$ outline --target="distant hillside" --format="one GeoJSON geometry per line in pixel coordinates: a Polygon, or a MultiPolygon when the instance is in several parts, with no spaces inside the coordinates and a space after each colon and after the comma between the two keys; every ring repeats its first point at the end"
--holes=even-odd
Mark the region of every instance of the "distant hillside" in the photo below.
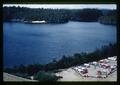
{"type": "Polygon", "coordinates": [[[97,21],[100,16],[102,16],[102,11],[97,9],[47,9],[39,8],[41,9],[36,8],[36,9],[21,7],[3,7],[3,21],[40,21],[44,20],[48,22],[49,23],[64,23],[70,21],[80,21],[89,22],[93,22],[97,21]]]}
{"type": "Polygon", "coordinates": [[[3,7],[3,21],[7,21],[11,22],[12,21],[17,22],[21,22],[28,21],[26,22],[37,21],[43,21],[43,20],[47,22],[48,23],[67,23],[68,21],[72,21],[89,22],[96,22],[98,21],[103,24],[114,24],[112,25],[116,24],[116,11],[114,10],[100,9],[102,10],[96,9],[88,9],[90,8],[82,9],[49,9],[37,8],[35,9],[23,7],[16,7],[12,6],[14,7],[3,7]]]}
{"type": "Polygon", "coordinates": [[[103,24],[116,25],[117,23],[117,18],[116,20],[117,14],[117,13],[114,9],[113,11],[109,11],[105,13],[104,11],[104,15],[99,18],[99,22],[103,24]]]}

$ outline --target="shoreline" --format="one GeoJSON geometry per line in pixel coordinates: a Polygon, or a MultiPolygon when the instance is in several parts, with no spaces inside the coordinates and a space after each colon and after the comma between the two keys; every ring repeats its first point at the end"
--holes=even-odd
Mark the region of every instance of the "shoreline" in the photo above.
{"type": "MultiPolygon", "coordinates": [[[[11,23],[15,22],[18,23],[31,24],[64,24],[69,22],[70,21],[72,20],[66,21],[68,22],[51,22],[43,21],[45,22],[41,21],[35,22],[37,21],[33,22],[35,21],[24,21],[20,20],[18,21],[4,21],[2,22],[7,22],[11,23]]],[[[114,24],[102,23],[98,21],[72,21],[74,22],[92,22],[90,23],[95,22],[97,22],[103,25],[108,25],[115,26],[117,24],[114,24]]]]}
{"type": "MultiPolygon", "coordinates": [[[[83,64],[81,64],[76,66],[72,66],[68,68],[60,69],[57,70],[57,72],[52,71],[52,73],[58,77],[62,77],[57,80],[58,81],[84,81],[82,82],[87,81],[96,81],[94,82],[101,81],[117,81],[117,56],[112,56],[114,57],[110,57],[97,61],[97,62],[99,65],[95,67],[94,68],[93,62],[96,62],[94,61],[92,62],[84,63],[84,65],[86,65],[90,64],[89,68],[88,66],[83,66],[83,64]],[[80,73],[82,72],[78,70],[78,71],[74,68],[79,68],[80,70],[80,67],[85,68],[88,70],[87,73],[83,74],[85,73],[80,73]],[[109,72],[106,73],[108,74],[100,74],[101,77],[98,77],[98,73],[97,75],[98,70],[102,72],[104,71],[102,70],[106,70],[105,69],[109,71],[109,72]],[[107,64],[110,66],[108,67],[107,65],[107,68],[102,67],[103,64],[107,64]],[[115,66],[114,68],[112,67],[115,66]],[[87,75],[89,76],[84,76],[87,75]],[[102,66],[99,66],[100,65],[102,66]],[[105,76],[107,77],[104,77],[105,76]]],[[[36,81],[38,80],[33,80],[27,79],[17,76],[16,76],[3,72],[3,77],[4,81],[36,81]]]]}

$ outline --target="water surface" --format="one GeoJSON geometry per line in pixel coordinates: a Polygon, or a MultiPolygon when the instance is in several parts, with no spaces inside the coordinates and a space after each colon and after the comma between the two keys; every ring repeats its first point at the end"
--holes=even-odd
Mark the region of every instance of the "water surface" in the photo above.
{"type": "Polygon", "coordinates": [[[14,23],[3,23],[3,42],[4,46],[3,47],[4,55],[3,60],[4,58],[4,65],[5,67],[23,64],[34,64],[36,63],[45,64],[53,60],[54,59],[59,59],[64,55],[72,55],[75,53],[85,52],[89,52],[93,51],[97,48],[99,48],[104,45],[109,45],[107,44],[116,42],[116,27],[114,26],[109,25],[105,25],[95,22],[69,22],[65,24],[34,24],[14,23]]]}

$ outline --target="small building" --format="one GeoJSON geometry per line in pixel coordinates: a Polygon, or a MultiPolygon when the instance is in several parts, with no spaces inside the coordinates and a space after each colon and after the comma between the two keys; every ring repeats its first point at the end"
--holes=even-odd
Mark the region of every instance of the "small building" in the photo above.
{"type": "Polygon", "coordinates": [[[46,23],[46,21],[44,20],[40,21],[32,21],[32,23],[46,23]]]}

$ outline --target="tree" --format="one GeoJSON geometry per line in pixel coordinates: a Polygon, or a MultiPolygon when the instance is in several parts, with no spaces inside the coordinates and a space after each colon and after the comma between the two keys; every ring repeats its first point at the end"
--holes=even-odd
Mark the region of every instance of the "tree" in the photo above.
{"type": "Polygon", "coordinates": [[[34,74],[34,78],[35,80],[44,81],[55,81],[59,78],[58,77],[50,73],[43,71],[39,71],[38,73],[34,74]]]}
{"type": "Polygon", "coordinates": [[[4,14],[3,20],[6,21],[10,21],[14,19],[27,20],[27,21],[40,20],[44,20],[48,22],[46,23],[65,23],[69,21],[69,20],[76,21],[97,21],[100,16],[102,15],[102,11],[97,9],[82,9],[84,10],[76,9],[70,9],[72,10],[68,9],[70,10],[64,9],[46,9],[40,8],[42,9],[36,8],[36,9],[21,7],[3,7],[3,16],[4,14]]]}

